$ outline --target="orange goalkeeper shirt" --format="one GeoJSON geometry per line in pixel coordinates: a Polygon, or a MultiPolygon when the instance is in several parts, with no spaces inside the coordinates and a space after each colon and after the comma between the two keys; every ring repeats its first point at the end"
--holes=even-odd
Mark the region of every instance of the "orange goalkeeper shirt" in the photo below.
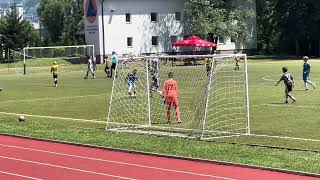
{"type": "Polygon", "coordinates": [[[171,78],[171,79],[166,80],[163,87],[163,91],[162,92],[165,97],[178,97],[178,86],[177,81],[171,78]]]}

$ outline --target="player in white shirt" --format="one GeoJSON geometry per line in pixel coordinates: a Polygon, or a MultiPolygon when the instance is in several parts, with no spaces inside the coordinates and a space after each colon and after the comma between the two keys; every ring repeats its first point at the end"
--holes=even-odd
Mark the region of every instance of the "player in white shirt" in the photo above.
{"type": "Polygon", "coordinates": [[[83,78],[86,79],[87,79],[89,74],[89,71],[92,75],[94,80],[95,78],[94,70],[95,72],[94,62],[92,56],[88,57],[87,72],[85,77],[83,78]]]}

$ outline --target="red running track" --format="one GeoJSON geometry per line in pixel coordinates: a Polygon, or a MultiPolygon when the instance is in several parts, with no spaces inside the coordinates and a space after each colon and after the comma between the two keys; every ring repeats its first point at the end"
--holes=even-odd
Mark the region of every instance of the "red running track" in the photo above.
{"type": "Polygon", "coordinates": [[[135,180],[133,179],[146,180],[242,180],[306,180],[319,179],[314,177],[301,176],[271,171],[232,166],[170,158],[139,154],[85,147],[73,145],[28,139],[6,136],[0,136],[0,180],[18,180],[23,179],[44,180],[97,180],[120,179],[135,180]]]}

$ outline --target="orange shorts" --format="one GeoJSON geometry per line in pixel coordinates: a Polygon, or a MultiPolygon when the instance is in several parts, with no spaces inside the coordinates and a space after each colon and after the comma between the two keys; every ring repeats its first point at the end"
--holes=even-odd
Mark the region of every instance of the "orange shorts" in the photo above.
{"type": "Polygon", "coordinates": [[[168,107],[175,106],[173,107],[178,107],[179,105],[178,97],[166,97],[166,106],[168,107]]]}

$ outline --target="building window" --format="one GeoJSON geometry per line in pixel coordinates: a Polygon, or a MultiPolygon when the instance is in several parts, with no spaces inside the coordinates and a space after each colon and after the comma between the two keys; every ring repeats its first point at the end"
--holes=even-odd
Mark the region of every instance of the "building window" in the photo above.
{"type": "Polygon", "coordinates": [[[158,36],[152,36],[152,44],[153,46],[157,46],[158,44],[158,36]]]}
{"type": "Polygon", "coordinates": [[[235,38],[231,38],[231,42],[235,43],[236,41],[236,39],[235,38]]]}
{"type": "Polygon", "coordinates": [[[127,45],[128,47],[132,47],[133,42],[133,38],[131,37],[127,37],[127,45]]]}
{"type": "Polygon", "coordinates": [[[181,12],[175,12],[175,20],[177,21],[181,21],[181,12]]]}
{"type": "Polygon", "coordinates": [[[171,45],[175,44],[177,41],[177,36],[171,36],[171,45]]]}
{"type": "Polygon", "coordinates": [[[153,12],[152,14],[151,12],[151,22],[156,22],[157,20],[157,18],[158,14],[153,12]]]}
{"type": "Polygon", "coordinates": [[[126,21],[127,23],[131,22],[131,14],[130,13],[126,13],[126,21]]]}
{"type": "Polygon", "coordinates": [[[225,39],[223,37],[219,37],[219,44],[225,44],[225,39]]]}

